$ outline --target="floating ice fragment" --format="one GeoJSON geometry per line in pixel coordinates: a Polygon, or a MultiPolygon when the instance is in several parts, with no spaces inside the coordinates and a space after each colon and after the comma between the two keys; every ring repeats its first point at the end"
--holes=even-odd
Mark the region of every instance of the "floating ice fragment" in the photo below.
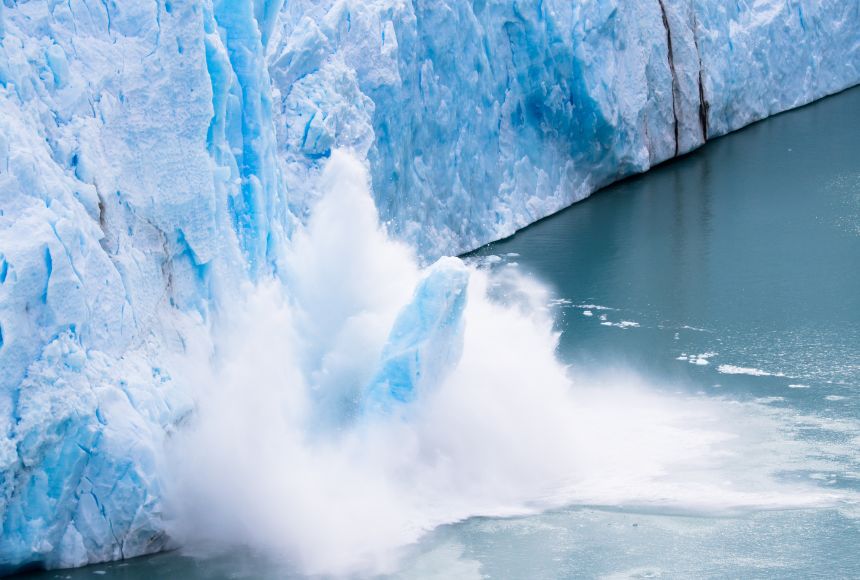
{"type": "Polygon", "coordinates": [[[719,353],[713,352],[704,352],[706,353],[688,355],[687,353],[682,353],[680,356],[676,357],[676,360],[685,361],[695,365],[701,366],[705,366],[709,364],[709,359],[715,357],[719,353]]]}
{"type": "Polygon", "coordinates": [[[600,325],[611,327],[622,328],[620,329],[636,328],[641,327],[639,323],[632,321],[622,320],[621,322],[615,323],[608,321],[606,321],[604,317],[601,317],[601,320],[605,320],[600,325]]]}
{"type": "Polygon", "coordinates": [[[773,373],[755,368],[735,366],[736,365],[722,364],[717,369],[721,374],[740,375],[747,375],[761,377],[769,376],[780,377],[785,377],[784,373],[779,372],[773,373]]]}

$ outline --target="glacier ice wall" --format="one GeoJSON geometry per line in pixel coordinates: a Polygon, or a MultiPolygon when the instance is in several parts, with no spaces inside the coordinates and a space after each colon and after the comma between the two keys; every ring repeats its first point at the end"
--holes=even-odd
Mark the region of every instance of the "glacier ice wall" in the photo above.
{"type": "Polygon", "coordinates": [[[274,104],[282,116],[280,146],[292,174],[305,175],[307,160],[323,156],[334,146],[351,147],[367,155],[372,167],[377,205],[394,233],[415,243],[427,256],[461,252],[499,238],[585,197],[605,184],[695,148],[711,138],[857,83],[860,77],[860,8],[852,1],[759,0],[734,3],[683,0],[521,1],[473,0],[337,2],[289,1],[271,48],[269,71],[280,93],[274,104]]]}
{"type": "Polygon", "coordinates": [[[389,232],[410,243],[428,260],[503,237],[621,177],[696,148],[709,138],[860,82],[860,5],[850,0],[754,0],[749,2],[504,0],[444,1],[376,0],[8,1],[0,4],[0,522],[0,572],[28,566],[72,566],[153,552],[169,545],[160,465],[165,442],[195,408],[177,359],[206,341],[213,324],[250,279],[283,274],[292,235],[305,224],[319,194],[318,175],[335,149],[349,149],[370,166],[377,206],[389,232]]]}
{"type": "Polygon", "coordinates": [[[159,463],[165,438],[193,406],[167,367],[171,354],[183,351],[192,335],[204,333],[211,309],[240,281],[275,263],[271,249],[283,243],[289,225],[275,152],[264,51],[256,16],[241,2],[235,6],[164,2],[72,3],[35,2],[3,4],[0,62],[0,250],[2,281],[0,288],[0,426],[0,571],[28,565],[71,566],[152,552],[166,546],[159,463]]]}

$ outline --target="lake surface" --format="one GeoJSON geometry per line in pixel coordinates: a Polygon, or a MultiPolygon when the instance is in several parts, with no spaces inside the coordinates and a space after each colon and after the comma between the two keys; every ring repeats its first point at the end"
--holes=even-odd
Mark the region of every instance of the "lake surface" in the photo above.
{"type": "MultiPolygon", "coordinates": [[[[669,392],[756,405],[778,417],[792,440],[810,443],[824,462],[793,466],[781,475],[850,495],[860,492],[860,89],[853,89],[714,141],[697,152],[610,187],[583,202],[469,256],[469,260],[491,269],[515,267],[552,287],[560,334],[559,356],[575,368],[621,368],[635,372],[669,392]]],[[[752,510],[717,515],[681,510],[578,506],[542,514],[510,518],[477,518],[437,529],[405,554],[397,578],[706,578],[809,578],[860,577],[860,506],[848,500],[823,508],[752,510]]],[[[249,552],[205,556],[177,552],[120,563],[42,574],[43,578],[281,578],[295,576],[289,566],[249,552]]]]}
{"type": "Polygon", "coordinates": [[[830,415],[858,417],[860,374],[860,89],[854,89],[801,109],[786,113],[707,144],[702,150],[606,189],[593,197],[476,253],[499,255],[549,283],[568,304],[562,304],[562,356],[575,364],[627,364],[660,376],[687,379],[704,387],[719,386],[740,397],[784,396],[792,407],[823,410],[823,396],[848,397],[827,407],[830,415]],[[749,375],[784,375],[752,381],[749,375]],[[715,372],[723,364],[723,370],[748,373],[733,375],[715,372]],[[584,304],[594,304],[612,310],[584,309],[584,304]],[[787,390],[789,384],[802,384],[811,388],[787,390]],[[622,333],[616,323],[634,322],[622,333]],[[683,355],[690,361],[709,364],[680,364],[683,355]]]}

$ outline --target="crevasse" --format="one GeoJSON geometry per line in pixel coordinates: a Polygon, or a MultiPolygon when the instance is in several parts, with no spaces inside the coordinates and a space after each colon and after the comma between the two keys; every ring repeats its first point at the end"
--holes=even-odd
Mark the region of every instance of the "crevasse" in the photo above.
{"type": "Polygon", "coordinates": [[[194,403],[174,359],[206,339],[219,312],[241,291],[242,283],[282,273],[291,234],[305,222],[319,194],[318,179],[334,149],[348,149],[370,167],[376,204],[389,232],[412,245],[427,262],[500,238],[587,195],[607,183],[698,147],[705,141],[770,115],[854,85],[860,80],[860,5],[850,0],[761,0],[732,4],[712,0],[584,1],[245,0],[70,2],[0,4],[0,557],[0,573],[22,568],[75,566],[154,552],[171,545],[161,474],[165,441],[193,413],[194,403]]]}

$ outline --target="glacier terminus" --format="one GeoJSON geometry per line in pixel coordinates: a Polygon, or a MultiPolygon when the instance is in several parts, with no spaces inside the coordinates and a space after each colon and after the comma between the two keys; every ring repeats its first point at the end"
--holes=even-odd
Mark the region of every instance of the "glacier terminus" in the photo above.
{"type": "MultiPolygon", "coordinates": [[[[362,166],[347,173],[367,185],[386,236],[426,270],[410,279],[401,308],[383,317],[385,342],[354,390],[365,399],[355,407],[366,415],[396,415],[424,389],[431,390],[459,360],[470,273],[455,256],[506,236],[587,196],[610,183],[696,149],[708,140],[860,83],[860,4],[855,0],[333,0],[6,0],[0,4],[0,538],[0,573],[81,566],[153,553],[176,546],[168,493],[166,446],[194,421],[198,402],[183,362],[191,350],[209,348],[219,318],[253,284],[273,279],[300,302],[294,252],[327,189],[326,167],[338,162],[362,166]]],[[[339,315],[332,306],[318,311],[319,331],[339,315]]]]}

